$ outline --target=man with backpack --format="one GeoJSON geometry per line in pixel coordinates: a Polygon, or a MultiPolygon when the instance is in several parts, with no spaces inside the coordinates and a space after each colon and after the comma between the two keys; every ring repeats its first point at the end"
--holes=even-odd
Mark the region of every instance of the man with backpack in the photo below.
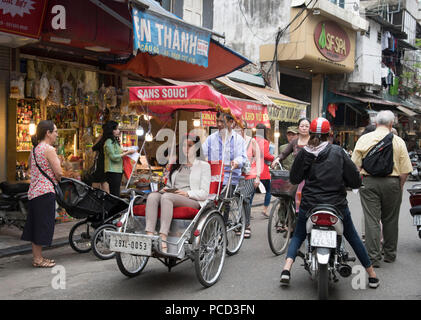
{"type": "Polygon", "coordinates": [[[395,117],[391,111],[386,110],[378,113],[376,119],[377,126],[376,130],[361,136],[356,145],[352,157],[353,161],[361,171],[363,178],[363,184],[360,190],[360,197],[365,219],[365,233],[367,250],[374,267],[380,267],[380,262],[382,258],[381,249],[381,232],[380,221],[383,226],[383,239],[384,261],[390,263],[396,260],[399,214],[402,197],[403,187],[408,175],[412,171],[412,167],[405,143],[401,138],[391,133],[395,117]]]}

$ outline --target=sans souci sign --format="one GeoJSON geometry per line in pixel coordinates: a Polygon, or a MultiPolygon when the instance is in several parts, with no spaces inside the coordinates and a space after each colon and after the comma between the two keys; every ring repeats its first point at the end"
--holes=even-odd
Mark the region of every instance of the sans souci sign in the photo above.
{"type": "Polygon", "coordinates": [[[329,60],[337,62],[342,61],[346,59],[350,52],[350,40],[347,34],[339,25],[332,21],[323,21],[318,24],[315,30],[314,34],[314,38],[315,44],[318,49],[323,56],[329,60]]]}
{"type": "Polygon", "coordinates": [[[207,31],[195,28],[181,22],[166,20],[163,18],[135,9],[132,10],[133,15],[134,37],[134,50],[148,53],[154,55],[162,55],[177,60],[206,67],[208,66],[208,53],[211,33],[207,31]]]}

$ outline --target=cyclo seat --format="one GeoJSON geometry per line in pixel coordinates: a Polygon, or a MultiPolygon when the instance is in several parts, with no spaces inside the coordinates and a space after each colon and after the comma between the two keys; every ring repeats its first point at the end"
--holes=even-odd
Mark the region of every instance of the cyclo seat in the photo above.
{"type": "MultiPolygon", "coordinates": [[[[196,216],[199,211],[199,209],[197,209],[189,207],[174,207],[173,212],[173,219],[185,219],[187,220],[192,219],[196,216]]],[[[133,208],[133,214],[136,216],[145,216],[145,213],[146,205],[135,205],[133,208]]],[[[158,213],[158,217],[160,217],[160,209],[159,207],[158,213]]]]}
{"type": "Polygon", "coordinates": [[[310,217],[312,214],[318,211],[326,211],[331,212],[341,219],[342,221],[343,219],[343,215],[342,213],[336,206],[328,204],[320,204],[318,205],[317,205],[308,211],[306,215],[306,218],[310,217]]]}

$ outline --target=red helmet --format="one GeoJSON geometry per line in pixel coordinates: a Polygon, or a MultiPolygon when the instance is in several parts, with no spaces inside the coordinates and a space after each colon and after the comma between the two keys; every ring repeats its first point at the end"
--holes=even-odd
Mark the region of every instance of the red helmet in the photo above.
{"type": "Polygon", "coordinates": [[[311,121],[309,132],[310,131],[312,133],[322,134],[326,134],[330,132],[330,124],[328,120],[322,117],[319,117],[311,121]]]}

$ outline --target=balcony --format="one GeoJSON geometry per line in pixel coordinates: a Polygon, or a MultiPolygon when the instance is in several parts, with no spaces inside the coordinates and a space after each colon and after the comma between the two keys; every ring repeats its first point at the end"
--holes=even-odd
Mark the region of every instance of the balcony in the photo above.
{"type": "Polygon", "coordinates": [[[345,0],[320,0],[315,2],[315,4],[310,0],[293,0],[291,6],[292,7],[296,7],[301,6],[305,4],[309,10],[313,12],[313,15],[320,15],[328,18],[342,25],[350,28],[356,31],[367,31],[369,24],[364,18],[359,16],[359,7],[357,3],[353,1],[352,5],[347,4],[345,0]]]}

